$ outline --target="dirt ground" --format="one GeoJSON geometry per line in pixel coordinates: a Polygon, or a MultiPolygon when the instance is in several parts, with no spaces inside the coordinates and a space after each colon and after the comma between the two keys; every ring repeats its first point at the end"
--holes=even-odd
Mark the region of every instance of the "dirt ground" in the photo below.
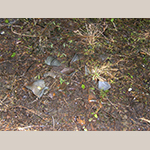
{"type": "Polygon", "coordinates": [[[93,18],[79,19],[75,18],[71,19],[52,19],[36,18],[20,19],[14,18],[8,19],[4,18],[0,20],[0,130],[3,131],[150,131],[150,41],[150,19],[103,19],[93,18]],[[38,80],[45,80],[46,89],[41,97],[36,96],[27,86],[38,80]],[[52,56],[56,60],[60,62],[61,66],[48,66],[45,62],[48,56],[52,56]],[[98,81],[105,81],[110,84],[111,88],[105,91],[98,88],[98,81]],[[50,71],[54,71],[56,77],[44,75],[50,71]],[[89,73],[85,74],[85,66],[89,68],[89,73]],[[77,60],[73,61],[75,55],[77,60]]]}

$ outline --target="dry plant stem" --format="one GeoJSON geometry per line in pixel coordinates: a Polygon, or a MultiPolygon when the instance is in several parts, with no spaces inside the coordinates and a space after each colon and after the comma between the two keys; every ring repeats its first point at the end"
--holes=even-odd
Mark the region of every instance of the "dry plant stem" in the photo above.
{"type": "Polygon", "coordinates": [[[102,31],[103,34],[106,30],[108,26],[107,24],[103,29],[103,33],[102,31]]]}
{"type": "Polygon", "coordinates": [[[70,108],[70,106],[64,97],[64,100],[68,107],[70,108]]]}
{"type": "Polygon", "coordinates": [[[102,81],[106,81],[106,79],[100,76],[96,77],[101,81],[102,79],[102,81]]]}
{"type": "Polygon", "coordinates": [[[97,114],[102,107],[103,107],[100,101],[99,103],[99,107],[96,111],[95,113],[97,114]]]}
{"type": "MultiPolygon", "coordinates": [[[[131,121],[132,121],[136,124],[141,125],[141,123],[135,120],[130,117],[129,117],[131,121]]],[[[136,118],[137,120],[137,117],[136,118]]]]}
{"type": "Polygon", "coordinates": [[[19,35],[20,36],[33,37],[39,37],[35,35],[27,35],[19,33],[17,33],[17,32],[13,30],[12,25],[11,27],[11,31],[15,34],[19,35]]]}
{"type": "Polygon", "coordinates": [[[77,128],[76,122],[75,122],[73,117],[72,116],[72,121],[75,125],[74,131],[79,131],[78,126],[77,128]]]}
{"type": "Polygon", "coordinates": [[[51,86],[50,85],[50,89],[52,89],[54,85],[55,85],[58,80],[55,80],[51,86]]]}
{"type": "Polygon", "coordinates": [[[0,100],[0,104],[3,105],[5,105],[8,109],[8,105],[3,103],[4,102],[0,100]]]}
{"type": "Polygon", "coordinates": [[[104,112],[115,119],[116,119],[116,117],[108,112],[104,110],[101,110],[104,112]]]}
{"type": "Polygon", "coordinates": [[[16,25],[12,25],[6,24],[2,25],[4,24],[0,24],[0,27],[5,26],[6,26],[19,27],[20,28],[22,26],[16,25]]]}
{"type": "Polygon", "coordinates": [[[149,123],[150,123],[150,120],[146,119],[143,117],[142,118],[138,118],[140,119],[149,123]]]}
{"type": "MultiPolygon", "coordinates": [[[[94,71],[94,68],[93,71],[101,74],[107,74],[112,77],[115,78],[117,77],[114,77],[109,71],[108,73],[109,70],[113,71],[117,71],[119,69],[115,69],[109,68],[112,66],[110,65],[104,65],[106,66],[102,66],[99,70],[97,67],[94,71]]],[[[99,77],[97,78],[104,80],[104,81],[107,80],[99,75],[99,77]]],[[[93,78],[95,76],[93,72],[93,78]]]]}
{"type": "MultiPolygon", "coordinates": [[[[47,30],[48,24],[43,31],[39,36],[35,35],[27,35],[19,33],[18,34],[15,30],[14,31],[12,27],[21,27],[19,26],[15,25],[17,26],[13,25],[11,27],[11,31],[15,34],[19,35],[19,36],[32,37],[41,37],[41,35],[45,32],[46,28],[47,30]]],[[[36,38],[36,40],[37,40],[37,39],[36,38]]]]}
{"type": "Polygon", "coordinates": [[[52,115],[53,125],[53,130],[55,130],[55,121],[53,116],[52,115]]]}
{"type": "Polygon", "coordinates": [[[71,78],[76,74],[74,73],[76,73],[82,69],[80,68],[82,68],[86,65],[82,64],[84,65],[81,65],[81,67],[73,72],[71,78]]]}
{"type": "Polygon", "coordinates": [[[104,32],[99,31],[100,34],[106,39],[112,41],[106,37],[103,33],[104,32]]]}
{"type": "Polygon", "coordinates": [[[37,97],[35,100],[29,103],[29,104],[33,104],[35,102],[39,100],[37,97]]]}
{"type": "Polygon", "coordinates": [[[132,84],[136,84],[139,88],[143,89],[148,92],[150,92],[148,90],[139,84],[134,82],[134,81],[135,80],[131,79],[132,78],[126,75],[126,78],[130,80],[132,83],[132,84]]]}
{"type": "Polygon", "coordinates": [[[115,110],[116,109],[118,108],[115,106],[115,104],[114,104],[109,100],[107,96],[106,97],[106,98],[110,103],[113,107],[114,106],[115,110]]]}
{"type": "Polygon", "coordinates": [[[80,36],[82,36],[80,37],[87,39],[85,40],[89,42],[88,43],[93,45],[94,43],[95,45],[95,38],[101,37],[100,36],[100,34],[106,39],[110,41],[112,41],[106,37],[103,33],[104,33],[108,26],[107,24],[106,26],[101,33],[101,31],[100,31],[98,27],[93,24],[87,24],[89,25],[85,24],[87,33],[80,28],[79,30],[74,31],[74,33],[78,34],[80,36]],[[83,33],[81,33],[82,30],[83,33]]]}
{"type": "Polygon", "coordinates": [[[14,20],[13,24],[12,22],[11,25],[9,24],[0,24],[0,27],[5,26],[11,26],[16,27],[21,27],[17,25],[12,25],[15,23],[19,20],[17,18],[15,22],[14,20]]]}
{"type": "Polygon", "coordinates": [[[112,22],[114,27],[116,31],[118,31],[114,22],[112,22]]]}
{"type": "Polygon", "coordinates": [[[146,53],[146,54],[150,56],[150,52],[146,51],[142,49],[140,50],[146,53]]]}
{"type": "Polygon", "coordinates": [[[8,96],[7,94],[3,99],[4,100],[0,100],[2,104],[4,101],[5,101],[8,96]]]}

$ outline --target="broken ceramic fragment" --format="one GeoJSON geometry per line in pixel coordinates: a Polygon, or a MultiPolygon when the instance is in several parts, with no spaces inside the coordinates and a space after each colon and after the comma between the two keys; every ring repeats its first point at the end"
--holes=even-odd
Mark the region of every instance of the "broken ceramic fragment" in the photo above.
{"type": "Polygon", "coordinates": [[[29,90],[33,90],[32,91],[36,96],[40,98],[43,94],[46,89],[48,89],[48,87],[45,87],[45,81],[43,80],[38,80],[34,82],[33,83],[26,86],[26,88],[31,89],[29,90]]]}
{"type": "Polygon", "coordinates": [[[98,81],[98,87],[99,89],[103,89],[104,91],[110,89],[111,87],[109,83],[105,81],[98,81]]]}
{"type": "Polygon", "coordinates": [[[61,73],[68,75],[72,74],[75,70],[74,68],[69,68],[65,67],[62,71],[61,69],[61,73]]]}
{"type": "Polygon", "coordinates": [[[53,56],[48,56],[46,60],[45,61],[46,64],[52,66],[60,66],[61,64],[57,59],[52,57],[53,56]]]}
{"type": "Polygon", "coordinates": [[[71,64],[76,61],[82,58],[83,56],[83,54],[75,54],[70,63],[71,64]]]}

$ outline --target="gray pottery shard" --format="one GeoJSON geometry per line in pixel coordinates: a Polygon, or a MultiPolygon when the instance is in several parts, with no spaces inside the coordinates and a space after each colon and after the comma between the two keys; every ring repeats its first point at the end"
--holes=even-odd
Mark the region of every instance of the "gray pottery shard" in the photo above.
{"type": "Polygon", "coordinates": [[[52,57],[53,56],[48,56],[46,60],[45,61],[46,64],[52,66],[60,66],[61,64],[57,59],[52,57]]]}
{"type": "Polygon", "coordinates": [[[61,73],[68,75],[72,74],[75,70],[74,68],[63,68],[65,69],[61,70],[61,73]]]}
{"type": "Polygon", "coordinates": [[[35,81],[35,82],[31,84],[26,86],[26,88],[31,89],[29,90],[33,90],[32,91],[36,96],[40,98],[43,94],[46,89],[48,89],[48,87],[45,87],[45,81],[43,80],[39,80],[35,81]]]}
{"type": "Polygon", "coordinates": [[[111,87],[109,83],[105,81],[98,81],[98,87],[99,89],[103,89],[104,91],[110,89],[111,87]]]}
{"type": "Polygon", "coordinates": [[[81,54],[75,54],[70,63],[71,64],[76,61],[82,58],[84,56],[81,54]]]}

